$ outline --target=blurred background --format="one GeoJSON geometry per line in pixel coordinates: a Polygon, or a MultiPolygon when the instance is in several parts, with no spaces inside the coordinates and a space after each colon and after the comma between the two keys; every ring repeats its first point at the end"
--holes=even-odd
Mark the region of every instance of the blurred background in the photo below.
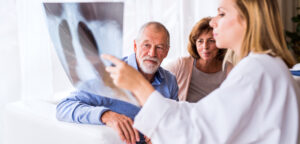
{"type": "MultiPolygon", "coordinates": [[[[69,81],[57,57],[49,36],[44,12],[42,8],[42,2],[82,2],[78,0],[12,0],[0,0],[0,95],[0,144],[2,144],[3,134],[3,125],[4,109],[6,104],[16,101],[26,101],[37,100],[54,102],[67,95],[68,91],[72,90],[72,86],[69,81]]],[[[153,20],[161,22],[165,25],[170,32],[171,38],[171,48],[165,62],[166,63],[177,58],[188,54],[186,50],[188,36],[193,25],[203,17],[216,15],[218,0],[138,0],[119,0],[116,2],[124,2],[123,37],[123,56],[128,55],[133,52],[133,41],[141,25],[148,21],[153,20]]],[[[278,0],[283,21],[286,30],[292,33],[300,33],[299,20],[299,11],[296,7],[300,7],[300,0],[278,0]],[[291,21],[292,17],[294,17],[294,21],[291,21]]],[[[91,2],[105,1],[103,0],[88,0],[91,2]]],[[[115,0],[104,0],[111,2],[117,1],[115,0]]],[[[297,51],[293,50],[296,54],[300,55],[297,51]]]]}

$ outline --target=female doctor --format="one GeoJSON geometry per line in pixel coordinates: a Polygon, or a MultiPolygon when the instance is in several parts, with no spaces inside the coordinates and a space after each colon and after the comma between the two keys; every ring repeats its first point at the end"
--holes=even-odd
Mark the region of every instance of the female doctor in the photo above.
{"type": "Polygon", "coordinates": [[[161,94],[154,89],[149,82],[144,79],[138,72],[123,62],[109,55],[103,55],[102,57],[111,61],[117,66],[113,67],[108,67],[107,70],[118,86],[132,91],[143,107],[134,120],[134,127],[143,133],[151,139],[153,143],[175,143],[184,144],[188,143],[223,144],[227,143],[234,144],[265,143],[263,144],[293,144],[297,143],[298,128],[298,107],[296,95],[300,95],[300,91],[293,79],[288,69],[294,65],[294,61],[286,46],[285,41],[282,24],[279,13],[278,4],[276,0],[221,0],[218,10],[218,14],[210,23],[214,30],[213,31],[216,41],[217,47],[233,50],[239,60],[220,87],[201,100],[194,104],[183,102],[178,102],[164,98],[161,94]]]}

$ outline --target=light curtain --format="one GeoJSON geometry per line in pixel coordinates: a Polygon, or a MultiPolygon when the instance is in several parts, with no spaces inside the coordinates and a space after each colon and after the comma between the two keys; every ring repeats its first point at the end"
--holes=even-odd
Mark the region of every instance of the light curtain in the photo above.
{"type": "Polygon", "coordinates": [[[16,16],[16,9],[14,0],[1,0],[0,3],[0,51],[1,49],[0,56],[0,144],[2,143],[3,135],[4,134],[2,121],[4,117],[3,118],[4,106],[8,103],[18,100],[20,97],[20,90],[21,86],[20,81],[20,62],[18,45],[17,40],[17,30],[16,25],[17,21],[16,16]]]}
{"type": "Polygon", "coordinates": [[[52,99],[52,97],[55,91],[63,90],[68,87],[68,82],[59,62],[58,61],[53,49],[54,49],[49,37],[47,29],[45,15],[42,8],[41,1],[39,0],[23,1],[25,0],[17,0],[18,27],[19,45],[20,50],[21,66],[21,74],[22,96],[22,100],[30,100],[35,99],[48,100],[52,99]]]}
{"type": "Polygon", "coordinates": [[[19,98],[21,85],[19,82],[20,80],[20,58],[17,39],[17,30],[16,5],[15,7],[16,2],[13,0],[1,0],[0,3],[0,51],[1,49],[0,56],[0,110],[2,110],[4,105],[9,102],[13,101],[19,98]]]}

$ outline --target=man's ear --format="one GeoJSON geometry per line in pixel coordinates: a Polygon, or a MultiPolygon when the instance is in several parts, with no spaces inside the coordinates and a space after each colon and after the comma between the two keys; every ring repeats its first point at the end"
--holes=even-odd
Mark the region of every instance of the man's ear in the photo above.
{"type": "Polygon", "coordinates": [[[134,51],[136,54],[137,49],[136,40],[134,40],[134,51]]]}
{"type": "Polygon", "coordinates": [[[164,58],[167,57],[169,49],[170,49],[169,45],[165,53],[164,58]]]}

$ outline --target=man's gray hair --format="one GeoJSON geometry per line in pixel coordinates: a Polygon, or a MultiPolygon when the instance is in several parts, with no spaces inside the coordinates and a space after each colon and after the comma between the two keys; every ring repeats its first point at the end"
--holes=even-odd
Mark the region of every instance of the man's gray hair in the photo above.
{"type": "Polygon", "coordinates": [[[167,45],[169,48],[170,44],[170,35],[168,30],[167,29],[162,23],[154,21],[150,21],[150,22],[145,23],[140,29],[136,38],[136,40],[140,40],[141,37],[146,27],[147,28],[149,26],[154,26],[155,29],[159,31],[164,31],[167,36],[167,45]]]}

